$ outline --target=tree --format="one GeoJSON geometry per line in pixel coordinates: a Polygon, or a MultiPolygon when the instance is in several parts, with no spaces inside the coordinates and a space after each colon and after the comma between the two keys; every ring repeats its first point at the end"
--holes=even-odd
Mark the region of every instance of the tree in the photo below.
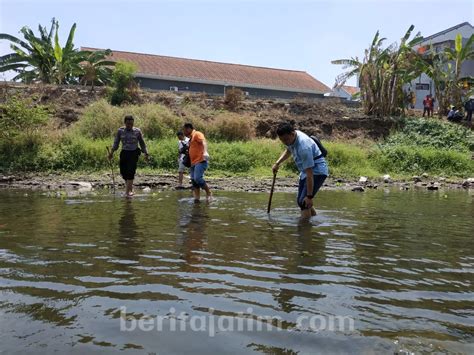
{"type": "MultiPolygon", "coordinates": [[[[75,48],[73,42],[76,28],[76,24],[73,24],[69,32],[65,46],[63,48],[59,42],[59,23],[54,17],[51,22],[51,27],[48,31],[45,27],[38,25],[39,36],[36,36],[34,32],[29,28],[25,26],[20,31],[24,38],[24,41],[12,35],[4,33],[0,33],[0,40],[6,40],[10,42],[10,47],[13,52],[0,57],[0,72],[14,71],[18,74],[12,80],[29,83],[34,82],[40,82],[50,84],[74,84],[79,83],[80,79],[85,73],[85,64],[89,63],[96,69],[103,66],[111,66],[112,62],[103,60],[105,56],[104,51],[93,55],[88,51],[82,51],[75,48]]],[[[102,77],[111,71],[104,70],[100,71],[102,77]]]]}
{"type": "Polygon", "coordinates": [[[137,84],[134,79],[134,75],[137,69],[136,65],[134,63],[123,61],[118,61],[115,66],[114,70],[112,74],[112,81],[113,87],[110,96],[110,100],[112,105],[118,106],[124,103],[131,103],[136,99],[137,95],[137,84]]]}
{"type": "Polygon", "coordinates": [[[472,35],[463,46],[461,33],[456,35],[453,48],[447,47],[442,50],[437,50],[431,45],[428,51],[424,53],[422,63],[423,67],[422,71],[426,73],[433,81],[434,85],[435,93],[439,105],[438,113],[440,117],[444,115],[448,112],[451,105],[458,107],[462,107],[463,83],[466,78],[462,77],[462,64],[467,60],[474,59],[474,50],[473,46],[474,40],[474,35],[472,35]]]}
{"type": "Polygon", "coordinates": [[[379,31],[377,31],[369,48],[365,50],[364,60],[360,61],[357,57],[349,59],[341,59],[332,61],[333,64],[344,65],[344,69],[351,69],[336,78],[336,86],[342,86],[350,78],[354,76],[358,76],[362,102],[366,114],[379,116],[398,115],[404,111],[404,102],[403,85],[408,83],[419,75],[422,67],[419,63],[419,55],[413,51],[413,47],[423,40],[420,33],[416,34],[413,39],[409,40],[415,26],[411,25],[402,38],[399,45],[395,43],[384,49],[382,46],[386,38],[380,38],[379,31]]]}
{"type": "Polygon", "coordinates": [[[111,82],[112,78],[113,68],[117,62],[107,60],[107,57],[111,55],[111,50],[108,49],[103,51],[83,51],[84,57],[82,64],[83,73],[80,79],[81,83],[87,86],[90,82],[91,86],[92,91],[95,85],[106,85],[111,82]]]}

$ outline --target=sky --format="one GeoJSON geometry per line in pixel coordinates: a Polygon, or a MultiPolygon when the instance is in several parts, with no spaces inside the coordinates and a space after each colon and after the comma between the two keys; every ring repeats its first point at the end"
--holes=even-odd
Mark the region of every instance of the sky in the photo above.
{"type": "MultiPolygon", "coordinates": [[[[399,0],[331,0],[253,0],[174,0],[127,0],[0,0],[0,32],[19,36],[20,27],[27,26],[36,31],[39,23],[49,28],[53,16],[60,22],[60,41],[64,46],[70,27],[77,22],[75,46],[93,47],[242,64],[305,71],[332,88],[335,77],[343,71],[343,67],[331,64],[331,60],[357,56],[361,58],[377,30],[387,39],[387,45],[400,39],[411,24],[415,25],[415,31],[427,36],[466,21],[474,25],[474,0],[447,0],[443,1],[399,0]]],[[[0,41],[0,56],[10,52],[8,41],[0,41]]],[[[0,80],[12,78],[0,73],[0,80]]],[[[355,79],[347,83],[354,86],[355,79]]]]}

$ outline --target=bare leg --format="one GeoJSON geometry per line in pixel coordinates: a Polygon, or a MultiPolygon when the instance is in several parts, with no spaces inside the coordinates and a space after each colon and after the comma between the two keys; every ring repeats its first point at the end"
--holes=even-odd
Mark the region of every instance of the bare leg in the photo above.
{"type": "Polygon", "coordinates": [[[209,188],[207,184],[207,182],[203,188],[205,190],[206,194],[206,198],[207,202],[210,202],[212,199],[212,193],[209,188]]]}
{"type": "Polygon", "coordinates": [[[193,192],[194,200],[195,202],[199,202],[200,200],[200,189],[199,187],[195,187],[194,189],[193,187],[193,192]]]}
{"type": "Polygon", "coordinates": [[[304,219],[310,219],[312,215],[311,213],[311,209],[306,209],[301,211],[301,217],[304,219]]]}
{"type": "Polygon", "coordinates": [[[183,178],[184,174],[183,172],[179,172],[178,179],[178,186],[181,187],[183,186],[183,178]]]}
{"type": "Polygon", "coordinates": [[[126,180],[126,195],[129,196],[133,196],[133,180],[126,180]]]}

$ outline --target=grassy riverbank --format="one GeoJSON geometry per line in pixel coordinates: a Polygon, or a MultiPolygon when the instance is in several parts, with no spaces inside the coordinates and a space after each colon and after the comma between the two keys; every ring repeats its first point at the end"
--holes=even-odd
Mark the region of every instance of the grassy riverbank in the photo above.
{"type": "MultiPolygon", "coordinates": [[[[111,144],[113,135],[125,113],[133,113],[137,118],[136,125],[142,128],[152,157],[148,166],[140,160],[140,167],[150,172],[172,172],[176,171],[177,141],[174,135],[186,120],[193,122],[197,128],[205,132],[209,140],[209,148],[212,159],[209,174],[216,176],[228,176],[232,175],[262,177],[271,175],[271,166],[284,148],[278,140],[256,137],[253,117],[224,110],[214,110],[203,114],[197,106],[188,106],[181,118],[162,104],[149,104],[116,108],[101,100],[87,107],[77,123],[61,129],[50,119],[47,107],[31,106],[25,101],[13,99],[2,107],[2,122],[4,129],[0,143],[0,171],[7,172],[35,171],[44,172],[105,171],[109,167],[105,155],[105,147],[111,144]]],[[[474,145],[473,132],[462,127],[434,119],[401,119],[401,130],[392,133],[387,139],[378,142],[367,140],[345,140],[323,141],[329,152],[328,157],[331,175],[335,177],[356,178],[360,176],[375,177],[388,174],[395,178],[402,178],[425,173],[438,176],[463,178],[474,175],[474,162],[471,158],[474,145]]],[[[291,161],[282,168],[282,175],[293,175],[296,171],[291,161]]]]}

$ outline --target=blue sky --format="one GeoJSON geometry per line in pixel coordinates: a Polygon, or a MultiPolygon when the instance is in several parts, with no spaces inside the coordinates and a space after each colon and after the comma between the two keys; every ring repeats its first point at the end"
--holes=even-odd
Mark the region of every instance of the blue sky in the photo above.
{"type": "MultiPolygon", "coordinates": [[[[427,36],[467,20],[474,24],[474,0],[427,1],[345,0],[322,1],[288,0],[235,1],[197,0],[160,1],[142,0],[133,1],[113,0],[61,0],[0,0],[0,32],[17,35],[20,28],[26,25],[36,30],[39,23],[49,26],[52,17],[56,17],[60,24],[60,41],[64,43],[68,31],[73,23],[77,23],[75,46],[87,46],[217,61],[306,71],[327,85],[332,86],[335,78],[343,69],[331,64],[330,60],[362,55],[377,30],[387,39],[387,44],[398,40],[412,23],[416,30],[427,36]]],[[[9,53],[8,43],[0,40],[0,54],[9,53]]]]}

